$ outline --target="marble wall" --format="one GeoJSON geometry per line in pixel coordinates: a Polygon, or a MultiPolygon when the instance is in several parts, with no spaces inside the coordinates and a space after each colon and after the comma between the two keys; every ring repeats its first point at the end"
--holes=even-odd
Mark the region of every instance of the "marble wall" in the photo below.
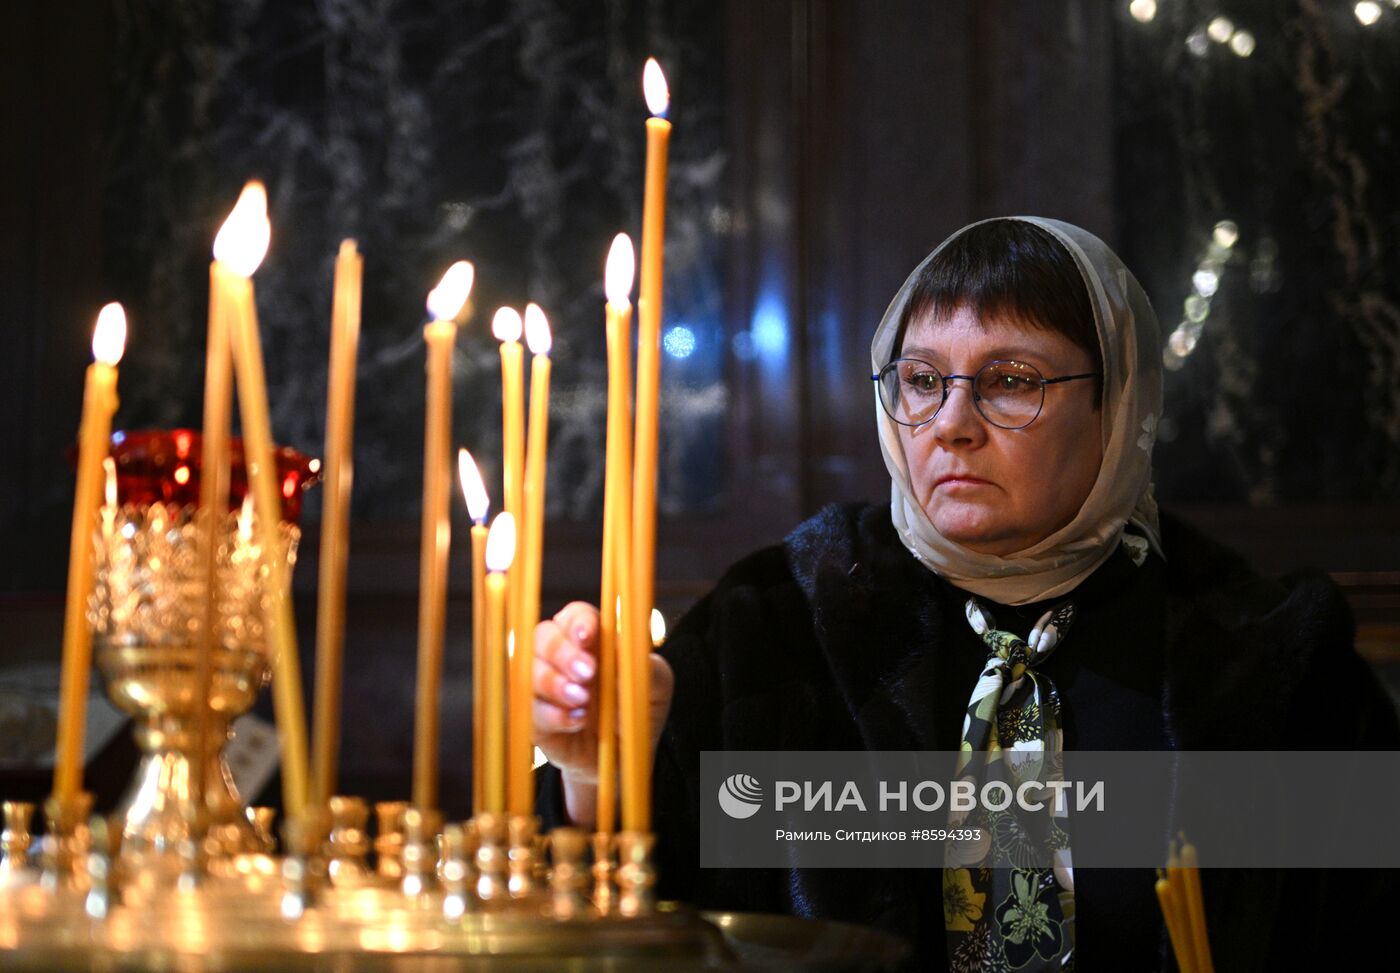
{"type": "Polygon", "coordinates": [[[1152,20],[1137,21],[1123,3],[1117,25],[1117,201],[1123,255],[1150,293],[1169,341],[1167,403],[1157,454],[1159,495],[1168,500],[1242,502],[1258,506],[1305,502],[1392,501],[1400,496],[1400,168],[1396,153],[1400,102],[1400,8],[1381,2],[1375,24],[1363,24],[1349,3],[1193,0],[1158,4],[1152,20]]]}
{"type": "Polygon", "coordinates": [[[274,242],[256,281],[276,436],[314,454],[322,445],[331,270],[339,239],[355,236],[366,259],[356,436],[355,517],[366,521],[416,517],[421,477],[424,296],[450,261],[466,257],[477,265],[472,317],[460,336],[455,363],[454,440],[476,453],[499,500],[499,359],[488,327],[496,306],[536,301],[547,311],[555,330],[549,505],[550,516],[589,520],[600,516],[605,377],[601,268],[614,232],[639,234],[645,109],[639,83],[646,55],[660,58],[674,91],[665,320],[668,351],[661,483],[666,510],[705,509],[720,471],[719,421],[725,404],[719,255],[726,218],[721,190],[726,160],[721,128],[720,18],[708,3],[540,0],[323,0],[315,3],[197,2],[117,3],[108,74],[104,254],[109,275],[133,318],[120,422],[129,427],[198,422],[209,243],[244,179],[258,176],[268,185],[274,242]]]}

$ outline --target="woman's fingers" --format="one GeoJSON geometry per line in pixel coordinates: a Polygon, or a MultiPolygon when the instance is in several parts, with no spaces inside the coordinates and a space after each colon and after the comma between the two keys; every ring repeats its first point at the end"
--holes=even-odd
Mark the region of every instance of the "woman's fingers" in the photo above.
{"type": "Polygon", "coordinates": [[[535,656],[532,675],[534,697],[532,717],[536,734],[576,733],[584,729],[591,694],[588,687],[596,672],[596,662],[593,654],[597,637],[597,611],[584,602],[573,602],[550,619],[540,622],[535,631],[535,656]]]}
{"type": "Polygon", "coordinates": [[[545,661],[571,682],[584,685],[595,676],[597,667],[594,655],[597,640],[598,620],[597,610],[585,602],[572,602],[551,619],[543,621],[536,627],[535,641],[536,658],[545,661]]]}
{"type": "MultiPolygon", "coordinates": [[[[585,728],[589,704],[592,700],[591,685],[597,671],[596,650],[599,617],[597,609],[585,602],[572,602],[551,619],[540,622],[535,631],[535,655],[533,673],[533,717],[536,733],[575,733],[585,728]]],[[[649,706],[654,747],[673,695],[674,677],[671,667],[659,654],[651,653],[649,657],[650,679],[649,706]]]]}
{"type": "Polygon", "coordinates": [[[588,689],[571,679],[548,662],[538,657],[534,660],[534,694],[536,698],[565,709],[573,709],[586,706],[590,698],[588,689]]]}
{"type": "Polygon", "coordinates": [[[584,728],[586,717],[586,708],[566,709],[536,698],[533,703],[533,720],[536,731],[543,733],[575,733],[584,728]]]}

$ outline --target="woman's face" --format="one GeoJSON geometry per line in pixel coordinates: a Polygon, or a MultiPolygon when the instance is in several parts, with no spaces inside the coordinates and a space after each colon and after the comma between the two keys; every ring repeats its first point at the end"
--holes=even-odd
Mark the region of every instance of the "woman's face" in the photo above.
{"type": "MultiPolygon", "coordinates": [[[[1095,482],[1102,458],[1100,413],[1094,404],[1095,381],[1084,380],[1046,385],[1043,410],[1028,426],[1013,430],[993,426],[976,410],[969,381],[950,382],[946,401],[934,419],[919,427],[898,427],[916,498],[940,534],[973,551],[1002,557],[1033,546],[1073,520],[1095,482]]],[[[926,317],[909,325],[900,355],[929,361],[944,374],[973,375],[988,361],[1012,359],[1032,364],[1047,378],[1089,372],[1093,367],[1090,355],[1063,335],[999,317],[979,319],[974,311],[966,307],[936,320],[926,317]]]]}

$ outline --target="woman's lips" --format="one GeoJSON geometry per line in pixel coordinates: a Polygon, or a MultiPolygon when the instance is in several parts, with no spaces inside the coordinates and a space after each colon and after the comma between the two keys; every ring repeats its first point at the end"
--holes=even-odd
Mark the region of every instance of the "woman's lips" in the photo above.
{"type": "Polygon", "coordinates": [[[936,481],[935,489],[970,489],[990,485],[988,481],[969,476],[945,476],[936,481]]]}

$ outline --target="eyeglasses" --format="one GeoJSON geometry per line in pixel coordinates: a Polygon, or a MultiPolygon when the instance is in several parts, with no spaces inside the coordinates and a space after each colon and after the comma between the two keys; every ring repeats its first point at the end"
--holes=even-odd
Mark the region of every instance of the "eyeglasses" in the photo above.
{"type": "Polygon", "coordinates": [[[1046,386],[1075,380],[1097,378],[1098,372],[1046,378],[1033,365],[1013,360],[988,361],[975,375],[944,375],[932,364],[918,359],[900,358],[892,361],[871,378],[877,383],[881,403],[888,415],[900,424],[917,427],[934,419],[948,398],[949,383],[960,378],[970,381],[974,404],[980,414],[990,423],[1003,429],[1018,429],[1029,425],[1042,411],[1046,386]]]}

